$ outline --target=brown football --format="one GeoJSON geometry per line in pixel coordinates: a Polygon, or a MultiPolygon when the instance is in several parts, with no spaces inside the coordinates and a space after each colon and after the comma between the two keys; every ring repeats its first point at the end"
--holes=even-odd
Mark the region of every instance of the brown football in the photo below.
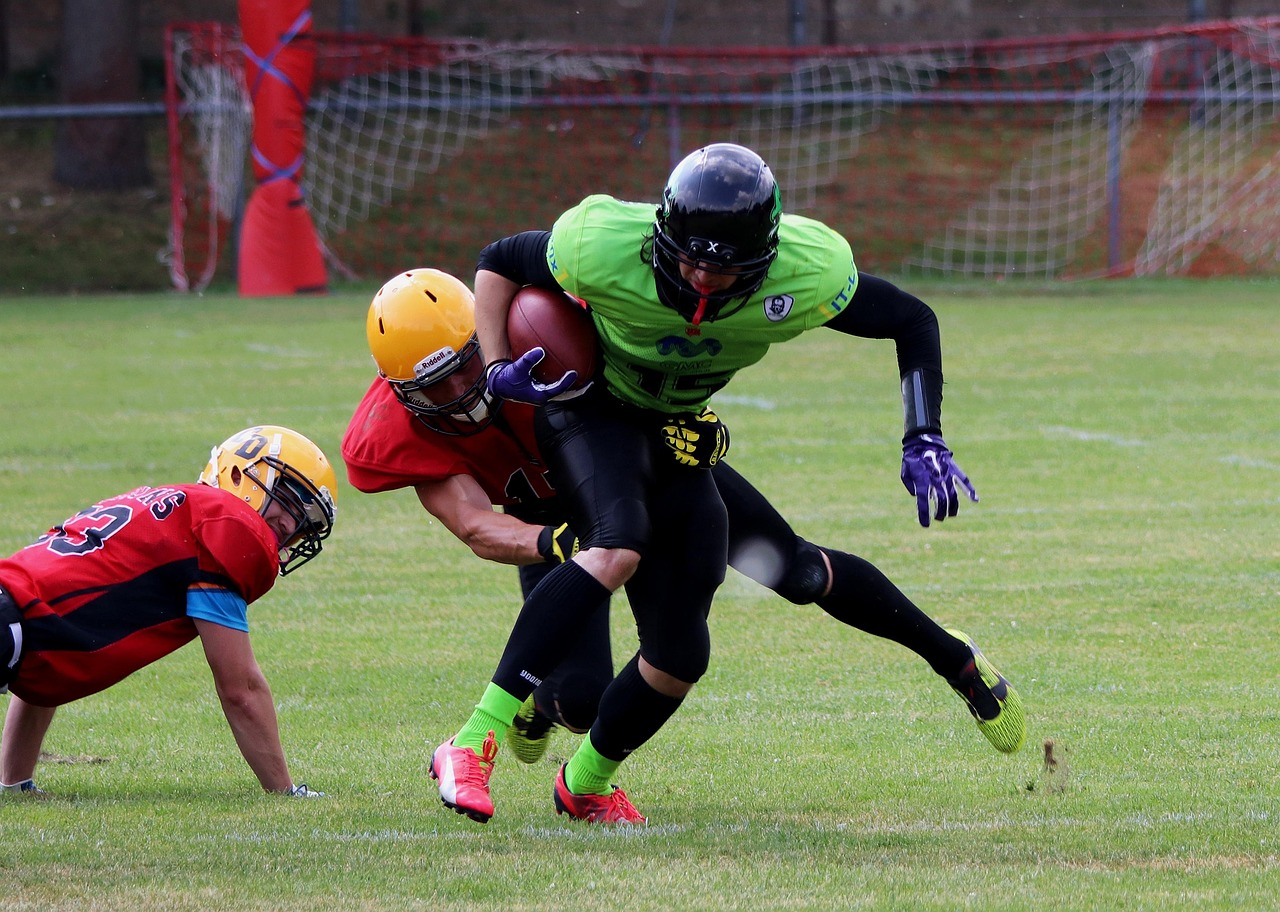
{"type": "Polygon", "coordinates": [[[508,334],[512,356],[517,357],[535,347],[542,347],[546,355],[533,371],[534,379],[544,383],[556,382],[568,370],[576,370],[578,377],[572,388],[576,389],[591,379],[598,363],[598,341],[592,320],[584,305],[566,293],[528,286],[519,290],[513,300],[508,318],[508,334]]]}

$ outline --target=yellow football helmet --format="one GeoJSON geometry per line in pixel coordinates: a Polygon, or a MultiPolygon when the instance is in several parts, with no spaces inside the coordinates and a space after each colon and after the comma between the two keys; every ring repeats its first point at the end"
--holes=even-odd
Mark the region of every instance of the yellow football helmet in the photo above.
{"type": "Polygon", "coordinates": [[[392,278],[376,293],[369,308],[366,328],[369,347],[381,375],[391,384],[398,399],[431,430],[448,435],[465,435],[479,432],[491,422],[501,403],[488,393],[475,329],[474,300],[471,290],[459,279],[437,269],[422,268],[405,271],[392,278]]]}
{"type": "Polygon", "coordinates": [[[270,504],[276,501],[296,522],[296,532],[280,547],[280,575],[291,572],[321,552],[321,542],[330,534],[336,515],[337,481],[335,471],[321,450],[302,434],[283,427],[269,425],[246,428],[212,449],[209,460],[197,481],[231,492],[264,516],[270,504]]]}

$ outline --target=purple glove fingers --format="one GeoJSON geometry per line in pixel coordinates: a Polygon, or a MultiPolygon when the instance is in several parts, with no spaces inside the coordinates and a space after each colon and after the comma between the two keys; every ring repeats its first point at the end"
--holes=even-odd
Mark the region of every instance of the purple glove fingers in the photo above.
{"type": "Polygon", "coordinates": [[[940,436],[927,434],[917,434],[907,439],[904,443],[901,479],[908,492],[917,498],[918,518],[922,526],[929,527],[931,519],[939,521],[958,515],[960,500],[958,486],[965,491],[971,501],[979,501],[976,490],[965,474],[954,462],[950,451],[940,436]]]}
{"type": "Polygon", "coordinates": [[[568,390],[577,379],[577,372],[569,370],[560,379],[552,383],[542,383],[532,377],[533,368],[545,357],[545,350],[536,346],[513,361],[507,362],[496,362],[488,367],[487,382],[490,391],[501,398],[536,405],[540,405],[568,390]]]}

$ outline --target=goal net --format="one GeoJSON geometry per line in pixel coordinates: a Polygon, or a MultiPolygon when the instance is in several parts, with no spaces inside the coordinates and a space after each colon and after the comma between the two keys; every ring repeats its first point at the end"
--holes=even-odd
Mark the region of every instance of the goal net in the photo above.
{"type": "MultiPolygon", "coordinates": [[[[468,277],[484,244],[520,229],[548,227],[559,213],[593,191],[655,202],[668,170],[689,150],[722,139],[751,146],[771,164],[783,188],[784,208],[828,222],[849,238],[860,267],[870,272],[1049,277],[1129,273],[1277,273],[1280,122],[1280,17],[1136,33],[875,48],[731,49],[583,48],[471,41],[392,40],[316,33],[316,71],[307,116],[303,189],[332,275],[379,281],[399,269],[431,265],[468,277]]],[[[230,275],[237,216],[249,189],[248,148],[252,119],[235,28],[199,23],[170,26],[168,48],[174,211],[170,260],[175,286],[196,289],[230,275]]]]}

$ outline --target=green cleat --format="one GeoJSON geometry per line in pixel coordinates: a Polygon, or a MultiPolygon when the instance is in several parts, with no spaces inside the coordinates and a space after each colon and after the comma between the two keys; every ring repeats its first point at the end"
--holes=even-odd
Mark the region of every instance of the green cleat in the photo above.
{"type": "Polygon", "coordinates": [[[526,764],[536,763],[545,755],[554,725],[552,720],[537,710],[531,694],[521,706],[507,732],[504,743],[514,757],[519,761],[526,764]]]}
{"type": "Polygon", "coordinates": [[[972,655],[972,659],[956,678],[948,678],[948,683],[961,697],[976,721],[980,731],[997,750],[1004,753],[1014,753],[1023,745],[1026,732],[1025,716],[1022,701],[1018,693],[990,662],[967,634],[958,630],[948,629],[948,633],[965,643],[972,655]]]}

